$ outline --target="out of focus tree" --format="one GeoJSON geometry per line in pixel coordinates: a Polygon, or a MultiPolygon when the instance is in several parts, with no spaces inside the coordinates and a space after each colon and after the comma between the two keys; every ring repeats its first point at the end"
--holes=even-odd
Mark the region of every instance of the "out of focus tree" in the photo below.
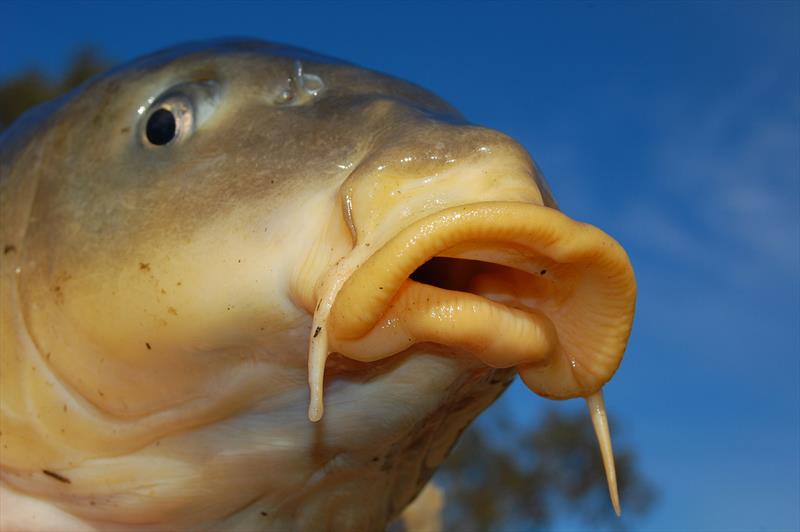
{"type": "MultiPolygon", "coordinates": [[[[446,494],[445,521],[447,530],[534,530],[548,527],[561,514],[596,527],[622,529],[625,521],[617,521],[610,504],[603,467],[589,416],[548,412],[539,427],[521,427],[511,422],[502,410],[490,409],[486,417],[466,431],[436,478],[446,494]],[[491,442],[491,433],[503,434],[502,442],[491,442]]],[[[0,132],[7,127],[28,108],[61,95],[108,67],[109,63],[90,46],[77,52],[59,80],[52,80],[35,70],[29,70],[0,83],[0,132]]],[[[654,500],[655,489],[637,471],[634,451],[616,441],[615,453],[620,494],[625,515],[642,515],[650,509],[654,500]]],[[[615,436],[620,435],[619,425],[612,420],[615,436]]]]}
{"type": "Polygon", "coordinates": [[[654,488],[637,471],[634,451],[620,443],[618,424],[612,418],[611,423],[616,440],[615,453],[618,482],[625,519],[618,520],[611,507],[602,461],[593,428],[588,414],[567,414],[554,410],[547,412],[539,426],[526,428],[512,422],[503,411],[490,409],[478,423],[466,431],[437,477],[445,493],[447,530],[535,530],[549,527],[558,516],[569,516],[571,521],[581,521],[594,527],[622,529],[630,516],[641,516],[649,510],[655,498],[654,488]],[[493,441],[491,435],[503,435],[493,441]]]}
{"type": "Polygon", "coordinates": [[[0,132],[10,126],[13,121],[27,109],[38,104],[52,99],[74,88],[90,77],[106,69],[110,64],[93,47],[84,47],[76,53],[59,79],[51,79],[34,69],[28,70],[0,83],[0,132]]]}

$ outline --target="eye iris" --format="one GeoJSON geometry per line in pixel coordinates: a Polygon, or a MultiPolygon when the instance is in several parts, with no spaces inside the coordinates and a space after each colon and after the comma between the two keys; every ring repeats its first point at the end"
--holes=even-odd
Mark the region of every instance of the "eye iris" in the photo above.
{"type": "Polygon", "coordinates": [[[174,138],[176,130],[176,120],[174,114],[168,110],[163,108],[155,111],[148,119],[146,127],[146,135],[148,140],[155,145],[164,145],[168,143],[174,138]]]}

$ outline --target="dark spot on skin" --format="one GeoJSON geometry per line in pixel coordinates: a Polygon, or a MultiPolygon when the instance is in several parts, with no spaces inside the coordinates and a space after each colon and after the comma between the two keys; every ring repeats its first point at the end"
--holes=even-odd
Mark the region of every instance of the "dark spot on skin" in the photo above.
{"type": "Polygon", "coordinates": [[[318,336],[322,329],[322,327],[318,326],[315,331],[313,335],[313,338],[315,338],[318,336]]]}
{"type": "Polygon", "coordinates": [[[98,394],[102,397],[104,397],[104,393],[102,391],[98,390],[98,394]]]}
{"type": "Polygon", "coordinates": [[[268,514],[267,512],[263,511],[260,512],[261,515],[266,517],[268,514]]]}
{"type": "Polygon", "coordinates": [[[382,285],[381,287],[379,287],[380,290],[384,290],[383,289],[382,285]]]}
{"type": "Polygon", "coordinates": [[[63,407],[63,411],[66,412],[67,412],[68,409],[66,404],[64,404],[63,407]]]}
{"type": "Polygon", "coordinates": [[[377,456],[373,457],[371,460],[374,464],[374,462],[378,462],[379,461],[379,457],[377,456]]]}
{"type": "Polygon", "coordinates": [[[165,295],[166,293],[166,292],[163,288],[160,290],[161,294],[165,295]]]}
{"type": "Polygon", "coordinates": [[[6,245],[5,244],[3,253],[6,254],[13,253],[11,252],[16,252],[16,247],[13,245],[6,245]]]}
{"type": "Polygon", "coordinates": [[[146,348],[149,350],[151,350],[151,345],[147,342],[145,342],[146,348]]]}
{"type": "Polygon", "coordinates": [[[51,355],[51,354],[49,351],[46,355],[46,359],[49,360],[51,355]]]}
{"type": "Polygon", "coordinates": [[[62,291],[62,287],[60,285],[56,285],[52,289],[55,295],[55,299],[56,303],[61,304],[65,303],[64,302],[64,295],[62,291]]]}
{"type": "Polygon", "coordinates": [[[274,178],[273,180],[272,178],[270,181],[270,184],[274,184],[275,182],[274,178]]]}
{"type": "Polygon", "coordinates": [[[176,283],[176,286],[182,286],[182,281],[181,283],[180,281],[176,283]]]}
{"type": "Polygon", "coordinates": [[[237,262],[240,263],[242,262],[241,259],[238,259],[237,262]]]}
{"type": "Polygon", "coordinates": [[[365,243],[366,248],[367,247],[370,247],[370,243],[365,243]]]}
{"type": "Polygon", "coordinates": [[[90,505],[93,506],[97,505],[96,504],[96,503],[93,499],[91,502],[90,500],[90,505]]]}
{"type": "Polygon", "coordinates": [[[42,469],[42,472],[46,475],[50,477],[63,483],[70,484],[71,484],[71,482],[68,478],[61,475],[57,473],[44,469],[42,469]]]}
{"type": "Polygon", "coordinates": [[[125,134],[129,132],[130,131],[130,127],[126,127],[128,126],[121,128],[120,131],[121,134],[125,134]]]}
{"type": "Polygon", "coordinates": [[[547,270],[546,269],[542,269],[540,272],[540,276],[541,274],[542,276],[546,274],[547,272],[547,270]]]}
{"type": "Polygon", "coordinates": [[[499,379],[492,379],[490,382],[490,384],[495,385],[501,382],[499,379]]]}
{"type": "Polygon", "coordinates": [[[144,263],[140,262],[139,265],[139,269],[144,272],[149,272],[150,270],[150,264],[148,263],[144,263]]]}
{"type": "Polygon", "coordinates": [[[173,315],[175,316],[179,315],[174,307],[168,307],[167,312],[168,310],[168,313],[173,315]]]}

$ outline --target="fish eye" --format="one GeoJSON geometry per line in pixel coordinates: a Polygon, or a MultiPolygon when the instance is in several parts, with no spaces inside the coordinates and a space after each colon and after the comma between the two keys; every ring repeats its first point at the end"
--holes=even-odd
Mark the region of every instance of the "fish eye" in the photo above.
{"type": "Polygon", "coordinates": [[[194,109],[191,101],[180,94],[161,99],[154,104],[151,111],[147,114],[144,130],[144,141],[153,146],[163,146],[187,136],[193,131],[194,124],[194,109]]]}
{"type": "Polygon", "coordinates": [[[146,136],[152,145],[163,145],[168,143],[175,137],[177,124],[175,116],[169,109],[160,108],[150,115],[146,127],[146,136]]]}
{"type": "Polygon", "coordinates": [[[154,147],[160,147],[184,141],[213,113],[217,106],[219,98],[218,83],[211,81],[180,84],[171,88],[162,95],[154,100],[145,114],[140,127],[140,139],[145,146],[154,147]]]}

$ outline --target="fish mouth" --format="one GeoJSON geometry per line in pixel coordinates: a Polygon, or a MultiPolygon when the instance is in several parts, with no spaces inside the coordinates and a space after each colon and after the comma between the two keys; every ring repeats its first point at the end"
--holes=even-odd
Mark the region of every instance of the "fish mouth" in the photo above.
{"type": "MultiPolygon", "coordinates": [[[[332,291],[324,321],[325,353],[333,352],[368,363],[394,355],[417,343],[431,342],[466,350],[493,368],[516,367],[527,386],[544,397],[559,399],[593,395],[609,380],[619,366],[632,325],[637,290],[629,257],[617,242],[597,228],[571,219],[554,208],[519,202],[491,201],[458,206],[435,212],[401,230],[367,258],[342,275],[338,288],[332,291]]],[[[315,342],[311,343],[310,372],[314,402],[313,377],[322,369],[312,363],[315,342]]],[[[319,324],[315,336],[323,330],[319,324]]]]}
{"type": "Polygon", "coordinates": [[[598,439],[612,503],[618,516],[620,509],[612,446],[602,388],[619,367],[632,326],[636,295],[636,284],[631,263],[623,248],[601,229],[573,220],[554,208],[522,202],[491,201],[458,206],[438,211],[410,224],[370,254],[368,242],[356,243],[352,253],[339,262],[321,285],[319,302],[314,313],[309,353],[310,421],[319,421],[323,414],[322,391],[326,359],[331,351],[352,359],[372,363],[404,351],[415,344],[434,343],[469,352],[490,367],[516,368],[526,386],[539,395],[554,399],[585,397],[598,439]]]}

